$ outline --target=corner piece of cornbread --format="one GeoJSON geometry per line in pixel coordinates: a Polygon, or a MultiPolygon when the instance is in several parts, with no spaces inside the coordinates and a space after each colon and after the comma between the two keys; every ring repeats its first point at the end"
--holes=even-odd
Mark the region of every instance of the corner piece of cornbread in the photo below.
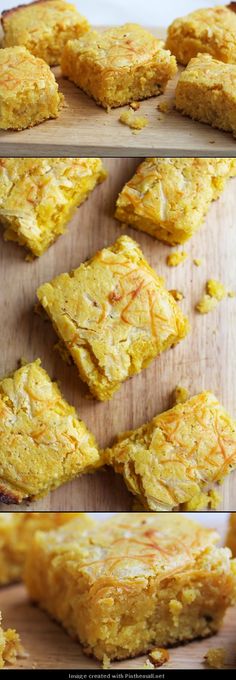
{"type": "Polygon", "coordinates": [[[39,359],[18,369],[14,374],[0,381],[0,448],[1,452],[0,471],[0,501],[7,504],[38,499],[57,487],[76,476],[92,470],[98,466],[100,459],[97,447],[93,436],[87,429],[83,421],[79,420],[74,408],[64,400],[56,384],[52,382],[45,370],[41,368],[39,359]]]}
{"type": "Polygon", "coordinates": [[[94,524],[90,517],[84,513],[62,512],[2,512],[0,515],[0,586],[19,581],[22,577],[26,556],[31,544],[32,538],[37,530],[48,531],[56,528],[68,522],[77,517],[78,521],[78,526],[85,527],[90,527],[94,524]]]}
{"type": "Polygon", "coordinates": [[[6,11],[2,12],[2,27],[4,32],[3,47],[10,47],[18,45],[25,46],[34,56],[39,57],[51,66],[59,64],[62,51],[64,46],[69,39],[80,38],[85,32],[89,30],[89,25],[86,19],[81,16],[73,4],[68,3],[63,0],[36,0],[26,5],[21,5],[6,11]]]}
{"type": "Polygon", "coordinates": [[[236,561],[230,559],[231,555],[229,548],[217,548],[218,533],[180,515],[171,515],[155,513],[121,513],[82,534],[77,528],[77,519],[56,531],[45,534],[37,532],[28,555],[26,566],[26,583],[30,597],[66,628],[72,636],[80,641],[86,654],[95,656],[99,659],[123,659],[146,653],[157,646],[164,647],[215,633],[220,626],[227,607],[236,601],[236,561]]]}
{"type": "Polygon", "coordinates": [[[5,663],[10,664],[15,664],[17,657],[24,655],[24,651],[20,641],[19,635],[14,629],[10,629],[4,630],[1,625],[2,619],[1,610],[0,613],[0,670],[5,666],[5,663]]]}
{"type": "Polygon", "coordinates": [[[30,249],[34,256],[41,256],[60,234],[64,233],[66,225],[78,206],[86,199],[95,186],[106,178],[107,174],[100,158],[23,158],[9,159],[0,158],[0,223],[5,229],[4,234],[5,240],[12,240],[30,249]]]}
{"type": "Polygon", "coordinates": [[[230,514],[228,530],[226,541],[226,545],[230,548],[234,557],[236,557],[236,514],[235,512],[230,514]]]}
{"type": "Polygon", "coordinates": [[[117,199],[115,217],[121,221],[149,234],[154,237],[171,245],[182,244],[188,239],[199,229],[212,201],[218,198],[223,189],[228,178],[236,175],[236,160],[231,158],[220,159],[204,158],[149,158],[142,162],[138,167],[134,175],[123,188],[117,199]]]}
{"type": "Polygon", "coordinates": [[[203,392],[153,418],[153,420],[136,430],[120,435],[113,447],[105,451],[104,456],[105,462],[112,465],[117,473],[122,474],[130,491],[137,496],[145,508],[155,511],[159,510],[196,509],[201,505],[209,503],[208,494],[212,485],[223,480],[236,466],[236,422],[232,420],[211,392],[203,392]]]}
{"type": "Polygon", "coordinates": [[[127,24],[106,30],[102,33],[91,31],[78,40],[68,41],[63,51],[61,63],[62,73],[96,101],[105,108],[122,106],[131,102],[141,100],[163,92],[169,79],[174,76],[177,71],[176,59],[164,47],[163,41],[156,38],[148,31],[136,24],[127,24]]]}
{"type": "Polygon", "coordinates": [[[215,59],[208,54],[198,54],[196,58],[191,59],[186,69],[181,74],[177,85],[175,97],[175,105],[177,110],[195,120],[206,123],[215,128],[232,132],[236,137],[236,64],[227,64],[215,59]]]}
{"type": "Polygon", "coordinates": [[[81,379],[87,383],[93,395],[101,400],[109,399],[119,388],[122,382],[145,367],[159,354],[175,344],[185,336],[188,330],[188,322],[171,294],[165,289],[163,281],[147,263],[137,243],[128,237],[123,235],[113,245],[100,251],[91,259],[70,273],[61,274],[49,283],[42,285],[37,292],[39,301],[51,320],[58,335],[71,355],[79,371],[81,379]]]}
{"type": "Polygon", "coordinates": [[[58,92],[58,85],[50,68],[42,59],[37,58],[33,55],[24,47],[19,46],[0,49],[0,128],[5,130],[9,129],[20,130],[34,126],[48,119],[58,117],[64,99],[63,95],[58,92]]]}
{"type": "Polygon", "coordinates": [[[178,62],[187,65],[191,58],[195,57],[199,53],[206,53],[223,62],[236,64],[236,16],[230,6],[217,6],[210,8],[199,9],[181,18],[177,18],[170,26],[167,33],[166,48],[170,50],[176,57],[178,62]]]}

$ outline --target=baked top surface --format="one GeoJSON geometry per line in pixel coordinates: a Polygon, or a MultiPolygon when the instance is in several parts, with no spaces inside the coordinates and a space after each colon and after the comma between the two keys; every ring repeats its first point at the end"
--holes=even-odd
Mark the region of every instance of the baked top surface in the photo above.
{"type": "Polygon", "coordinates": [[[197,57],[191,59],[185,70],[181,74],[177,86],[177,90],[185,84],[195,84],[197,88],[212,89],[217,88],[222,94],[226,93],[230,100],[236,101],[235,87],[236,85],[236,64],[227,64],[220,61],[207,54],[198,54],[197,57]]]}
{"type": "Polygon", "coordinates": [[[96,31],[92,31],[83,36],[77,41],[68,41],[67,50],[72,50],[75,58],[78,57],[95,64],[100,67],[112,70],[144,64],[148,61],[155,59],[161,63],[169,62],[171,57],[170,52],[163,48],[164,42],[156,38],[148,31],[136,24],[124,24],[126,25],[105,30],[102,34],[96,31]]]}
{"type": "Polygon", "coordinates": [[[81,534],[76,519],[56,531],[47,534],[47,541],[41,534],[36,537],[36,541],[42,550],[52,559],[59,558],[62,569],[75,576],[78,570],[88,576],[90,581],[108,578],[122,581],[150,576],[155,576],[161,580],[167,576],[186,570],[193,566],[196,558],[208,548],[216,543],[219,537],[217,533],[181,516],[174,515],[169,516],[152,513],[140,513],[130,514],[122,513],[106,521],[92,530],[85,531],[81,534]]]}
{"type": "Polygon", "coordinates": [[[36,249],[36,254],[40,254],[39,250],[44,250],[59,233],[61,233],[70,216],[69,208],[74,209],[86,197],[86,180],[88,184],[87,191],[91,190],[91,178],[94,178],[94,184],[106,178],[106,173],[103,168],[101,160],[97,158],[32,158],[28,159],[20,158],[18,159],[0,159],[0,219],[6,228],[12,228],[20,238],[26,242],[28,246],[36,249]]]}
{"type": "Polygon", "coordinates": [[[15,97],[32,88],[36,89],[37,91],[44,90],[46,85],[51,87],[53,96],[58,87],[56,83],[55,78],[48,65],[42,59],[34,57],[24,46],[17,46],[0,49],[0,97],[15,97]]]}
{"type": "Polygon", "coordinates": [[[185,335],[187,331],[187,322],[173,298],[164,287],[163,282],[145,260],[136,242],[126,236],[118,238],[114,245],[96,253],[94,257],[69,274],[62,274],[51,282],[40,287],[37,292],[39,300],[53,321],[60,336],[76,361],[76,351],[86,351],[90,364],[98,374],[98,384],[103,378],[111,384],[123,381],[130,375],[141,369],[144,355],[155,355],[185,335]]]}
{"type": "Polygon", "coordinates": [[[74,5],[60,0],[41,0],[37,2],[33,2],[28,5],[22,5],[9,11],[3,12],[2,17],[3,28],[9,30],[17,36],[26,37],[24,35],[32,32],[35,42],[37,39],[37,35],[41,35],[42,28],[45,33],[49,34],[55,25],[59,25],[62,30],[73,24],[78,23],[85,20],[80,15],[74,5]]]}
{"type": "Polygon", "coordinates": [[[204,392],[155,417],[151,422],[132,432],[120,436],[118,442],[106,454],[109,462],[114,465],[115,469],[123,473],[128,484],[133,492],[141,495],[143,499],[147,499],[152,509],[171,509],[198,496],[201,489],[207,489],[210,484],[222,480],[236,465],[236,425],[211,392],[204,392]]]}
{"type": "Polygon", "coordinates": [[[214,40],[215,37],[229,42],[231,41],[235,44],[236,18],[236,14],[225,6],[216,7],[210,8],[206,8],[197,10],[183,17],[176,19],[171,26],[171,31],[177,30],[183,36],[193,37],[196,36],[209,41],[214,40]]]}
{"type": "Polygon", "coordinates": [[[0,430],[1,466],[0,489],[0,495],[5,496],[14,502],[19,502],[25,497],[37,497],[74,476],[80,472],[98,462],[99,454],[93,437],[88,431],[84,423],[78,419],[75,409],[64,400],[56,384],[52,382],[38,360],[19,369],[13,375],[0,381],[0,411],[1,415],[0,430]]]}
{"type": "Polygon", "coordinates": [[[236,173],[236,163],[229,159],[191,158],[150,158],[141,163],[133,177],[124,187],[118,198],[116,215],[119,219],[119,210],[121,210],[121,220],[122,218],[122,210],[128,208],[127,217],[134,215],[141,219],[145,218],[151,222],[164,224],[171,231],[185,228],[191,231],[191,224],[199,221],[199,213],[205,212],[206,203],[218,196],[218,186],[215,181],[216,177],[226,178],[236,173]]]}

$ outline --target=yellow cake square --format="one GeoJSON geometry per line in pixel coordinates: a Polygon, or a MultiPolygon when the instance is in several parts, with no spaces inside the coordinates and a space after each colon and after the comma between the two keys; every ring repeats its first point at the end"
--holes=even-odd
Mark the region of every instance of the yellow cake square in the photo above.
{"type": "Polygon", "coordinates": [[[236,137],[236,64],[226,64],[221,61],[217,60],[208,54],[198,54],[195,58],[191,59],[186,69],[181,74],[176,88],[175,103],[177,110],[195,120],[207,123],[213,127],[232,132],[236,137]]]}
{"type": "Polygon", "coordinates": [[[1,610],[0,613],[0,670],[5,666],[5,663],[10,664],[15,664],[17,657],[23,655],[24,651],[22,647],[18,633],[14,629],[10,629],[4,630],[1,625],[2,619],[1,610]]]}
{"type": "Polygon", "coordinates": [[[89,30],[89,25],[86,19],[81,16],[73,4],[68,3],[63,0],[36,0],[26,5],[21,5],[2,12],[2,27],[4,32],[3,47],[10,47],[18,45],[25,46],[33,55],[42,59],[51,66],[59,64],[62,51],[64,46],[69,39],[80,38],[85,32],[89,30]]]}
{"type": "Polygon", "coordinates": [[[124,235],[111,246],[96,253],[92,259],[86,262],[72,272],[61,274],[49,283],[43,284],[37,291],[39,301],[51,320],[56,331],[77,366],[81,377],[88,385],[93,395],[101,400],[109,399],[127,378],[142,370],[159,354],[175,344],[185,336],[188,330],[188,323],[174,299],[164,286],[163,281],[147,263],[137,243],[124,235]]]}
{"type": "Polygon", "coordinates": [[[74,408],[64,400],[56,384],[52,382],[45,370],[41,368],[40,361],[38,360],[22,367],[9,377],[3,378],[0,382],[0,448],[1,452],[0,471],[0,501],[8,504],[34,500],[40,498],[49,492],[77,475],[94,470],[100,463],[100,458],[94,438],[85,425],[78,417],[74,408]]]}
{"type": "Polygon", "coordinates": [[[20,130],[31,127],[51,118],[57,118],[64,99],[63,95],[58,92],[58,85],[50,68],[42,59],[37,58],[33,55],[23,46],[0,49],[0,129],[6,130],[9,129],[20,130]]]}
{"type": "Polygon", "coordinates": [[[213,200],[217,199],[223,190],[228,177],[236,175],[236,160],[231,158],[220,159],[206,158],[149,158],[142,162],[138,167],[133,177],[124,186],[117,199],[115,217],[121,221],[149,234],[154,237],[171,245],[182,244],[194,234],[200,227],[210,205],[213,200]]]}
{"type": "Polygon", "coordinates": [[[219,403],[211,392],[203,392],[157,416],[136,430],[120,435],[112,448],[106,450],[104,455],[105,461],[113,466],[116,472],[122,474],[129,489],[140,501],[145,508],[155,511],[160,510],[192,510],[203,509],[211,501],[211,491],[215,483],[220,483],[236,466],[236,423],[219,403]]]}
{"type": "Polygon", "coordinates": [[[230,559],[232,553],[226,548],[220,548],[216,545],[220,537],[216,532],[177,514],[143,513],[121,513],[90,530],[84,531],[82,536],[76,520],[55,531],[45,534],[37,532],[28,555],[26,567],[26,583],[31,599],[50,614],[56,621],[60,622],[73,638],[79,640],[86,654],[93,655],[101,660],[129,658],[146,653],[157,646],[165,647],[214,634],[220,627],[227,607],[236,601],[236,561],[230,559]]]}
{"type": "Polygon", "coordinates": [[[226,6],[217,6],[209,8],[198,9],[184,17],[175,19],[168,29],[167,35],[166,46],[176,57],[178,62],[187,65],[191,58],[195,57],[199,53],[207,53],[213,56],[213,57],[226,63],[232,63],[236,64],[236,17],[235,13],[236,9],[232,11],[236,4],[233,2],[226,6]]]}
{"type": "Polygon", "coordinates": [[[176,61],[169,51],[165,50],[163,41],[157,39],[148,31],[136,24],[126,24],[122,26],[108,29],[101,33],[91,31],[78,40],[68,41],[63,51],[61,65],[63,75],[67,77],[97,102],[105,108],[121,106],[130,102],[144,99],[163,92],[169,79],[174,76],[177,70],[176,61]]]}
{"type": "Polygon", "coordinates": [[[66,230],[66,226],[76,209],[88,196],[95,186],[106,178],[107,174],[100,158],[30,158],[2,159],[0,161],[0,223],[5,228],[4,235],[5,239],[16,241],[21,245],[26,246],[36,256],[41,256],[57,237],[66,230]]]}

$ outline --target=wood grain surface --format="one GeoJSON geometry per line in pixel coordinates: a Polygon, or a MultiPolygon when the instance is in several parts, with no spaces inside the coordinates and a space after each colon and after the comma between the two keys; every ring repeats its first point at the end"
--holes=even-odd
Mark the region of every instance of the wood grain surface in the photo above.
{"type": "MultiPolygon", "coordinates": [[[[60,69],[56,68],[54,72],[59,84],[60,91],[65,95],[66,105],[57,120],[50,120],[32,128],[20,132],[0,131],[0,156],[74,156],[78,155],[111,156],[136,156],[154,155],[191,156],[195,154],[208,156],[227,155],[236,155],[236,142],[231,133],[227,133],[215,130],[211,126],[193,121],[189,118],[182,115],[173,109],[167,114],[160,113],[157,108],[161,102],[168,101],[172,107],[178,75],[169,83],[165,94],[142,102],[137,115],[147,115],[149,125],[137,134],[119,122],[120,114],[128,107],[122,107],[112,110],[108,113],[75,86],[60,75],[60,69]]],[[[161,38],[165,38],[165,32],[163,28],[151,29],[152,33],[161,38]]]]}
{"type": "MultiPolygon", "coordinates": [[[[102,666],[95,659],[86,657],[83,653],[81,646],[70,638],[64,630],[44,613],[30,603],[23,585],[16,585],[0,590],[0,604],[3,617],[4,627],[14,627],[20,635],[23,644],[28,656],[23,659],[19,659],[15,668],[24,669],[95,669],[102,666]]],[[[236,606],[228,610],[222,628],[218,634],[205,640],[198,640],[169,650],[169,662],[159,669],[160,673],[166,669],[202,669],[206,668],[204,657],[208,650],[213,647],[224,647],[226,651],[226,669],[236,668],[235,633],[236,606]]],[[[147,659],[147,655],[133,659],[112,663],[110,668],[125,669],[143,669],[147,659]]]]}
{"type": "MultiPolygon", "coordinates": [[[[166,257],[172,250],[147,235],[130,228],[122,229],[120,223],[113,218],[116,197],[123,184],[130,178],[137,165],[137,159],[105,159],[104,163],[109,171],[109,178],[94,191],[85,204],[78,209],[65,234],[40,258],[32,262],[25,261],[25,251],[16,244],[1,241],[0,254],[0,376],[14,371],[21,356],[30,361],[40,357],[50,376],[59,381],[63,394],[76,408],[80,416],[94,433],[101,447],[111,444],[114,437],[119,432],[137,427],[173,404],[172,393],[177,383],[186,386],[192,395],[204,389],[211,389],[233,416],[236,411],[236,298],[223,300],[214,311],[202,317],[193,310],[209,277],[217,277],[230,289],[236,290],[236,272],[235,268],[236,238],[235,218],[236,200],[235,191],[236,179],[229,181],[221,198],[211,206],[207,219],[201,229],[185,246],[189,259],[175,270],[166,266],[166,257]],[[87,387],[80,381],[76,367],[66,365],[54,348],[56,336],[50,324],[34,313],[37,286],[62,272],[69,271],[94,254],[96,250],[113,243],[124,232],[137,240],[150,264],[164,277],[168,288],[182,291],[185,297],[181,305],[190,318],[192,330],[188,337],[173,349],[161,355],[148,368],[125,383],[110,402],[102,403],[89,398],[87,387]],[[202,258],[202,266],[198,268],[193,264],[193,258],[202,258]]],[[[132,509],[132,499],[121,478],[109,469],[81,477],[62,487],[28,508],[34,510],[114,511],[132,509]]],[[[234,490],[236,473],[232,473],[222,487],[222,510],[236,510],[236,502],[234,490]]],[[[2,505],[1,510],[8,509],[2,505]]]]}

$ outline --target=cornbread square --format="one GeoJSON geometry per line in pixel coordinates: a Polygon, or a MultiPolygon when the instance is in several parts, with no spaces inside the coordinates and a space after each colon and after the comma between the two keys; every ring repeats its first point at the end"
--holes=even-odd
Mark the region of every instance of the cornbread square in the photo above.
{"type": "Polygon", "coordinates": [[[40,498],[49,492],[77,475],[90,471],[97,467],[99,463],[99,454],[94,438],[82,421],[78,419],[75,409],[64,400],[56,384],[52,382],[46,372],[40,367],[40,359],[25,365],[10,376],[0,381],[0,448],[1,452],[0,471],[0,501],[8,504],[34,500],[40,498]]]}
{"type": "Polygon", "coordinates": [[[175,57],[165,50],[163,41],[157,39],[148,31],[135,24],[126,24],[119,27],[109,29],[101,33],[91,31],[78,40],[68,41],[63,51],[61,63],[62,73],[96,101],[105,108],[121,106],[130,102],[144,99],[163,92],[169,79],[174,76],[177,70],[175,57]]]}
{"type": "Polygon", "coordinates": [[[200,9],[193,12],[184,17],[176,19],[170,26],[167,33],[166,48],[170,50],[176,57],[178,62],[187,65],[189,61],[199,53],[206,53],[223,62],[236,64],[236,16],[229,6],[216,6],[216,7],[200,9]]]}
{"type": "Polygon", "coordinates": [[[233,556],[235,556],[236,558],[236,513],[231,513],[229,520],[228,532],[227,534],[226,545],[231,549],[233,556]]]}
{"type": "Polygon", "coordinates": [[[236,595],[236,561],[230,559],[231,553],[227,548],[218,548],[215,544],[219,538],[217,533],[179,515],[139,513],[121,513],[82,534],[77,530],[77,520],[47,535],[37,532],[27,559],[26,570],[26,583],[31,598],[63,625],[72,636],[80,641],[86,654],[93,655],[100,659],[118,659],[132,657],[149,651],[157,646],[164,647],[196,638],[207,636],[217,631],[220,626],[227,607],[234,603],[236,595]]]}
{"type": "Polygon", "coordinates": [[[81,16],[73,4],[68,3],[63,0],[36,0],[26,5],[22,5],[3,12],[2,15],[2,27],[4,32],[3,47],[9,47],[20,45],[25,46],[34,56],[39,57],[51,66],[59,64],[62,51],[64,46],[69,39],[80,38],[85,32],[89,30],[89,25],[86,19],[81,16]]]}
{"type": "Polygon", "coordinates": [[[37,292],[39,301],[49,316],[58,335],[71,355],[79,371],[81,379],[87,383],[93,395],[101,400],[109,399],[119,388],[122,382],[148,365],[162,351],[174,345],[185,336],[188,330],[188,323],[171,294],[165,289],[163,281],[148,264],[136,242],[125,235],[116,241],[111,247],[103,249],[73,272],[61,274],[49,283],[42,285],[37,292]]]}
{"type": "Polygon", "coordinates": [[[64,98],[58,91],[58,85],[50,68],[43,60],[35,57],[24,47],[11,47],[0,50],[0,128],[5,130],[9,129],[20,130],[31,127],[48,119],[58,117],[64,98]]]}
{"type": "Polygon", "coordinates": [[[201,158],[149,158],[140,164],[131,180],[124,186],[117,199],[115,217],[121,221],[149,234],[154,237],[171,245],[182,244],[198,230],[212,201],[218,198],[224,187],[228,176],[236,176],[236,160],[229,158],[223,159],[201,158]]]}
{"type": "Polygon", "coordinates": [[[129,489],[139,500],[144,507],[151,510],[189,510],[202,509],[210,502],[212,484],[223,481],[226,475],[236,468],[236,422],[232,420],[211,392],[203,392],[157,416],[151,421],[138,429],[121,435],[111,449],[107,449],[104,454],[105,462],[112,465],[117,473],[122,474],[129,489]]]}
{"type": "Polygon", "coordinates": [[[18,656],[22,656],[23,652],[23,649],[21,645],[19,635],[15,630],[11,629],[4,630],[1,625],[2,617],[0,610],[0,670],[4,667],[5,663],[14,664],[18,656]]]}
{"type": "Polygon", "coordinates": [[[236,133],[236,64],[226,64],[213,58],[207,54],[199,54],[196,58],[191,59],[185,71],[181,73],[176,89],[175,102],[176,108],[184,114],[189,116],[193,119],[209,124],[213,127],[232,132],[235,137],[236,133]]]}
{"type": "Polygon", "coordinates": [[[25,158],[7,159],[0,159],[0,223],[5,229],[4,236],[6,240],[17,241],[20,245],[28,247],[35,256],[41,256],[57,237],[66,230],[66,225],[78,206],[86,199],[95,186],[106,178],[107,174],[100,158],[25,158]]]}
{"type": "Polygon", "coordinates": [[[78,523],[82,528],[91,526],[94,524],[88,515],[84,513],[58,512],[56,513],[48,512],[5,512],[0,514],[0,586],[15,582],[21,580],[26,557],[27,553],[30,548],[31,542],[34,535],[37,530],[48,531],[56,528],[68,522],[77,517],[79,521],[78,523]]]}

